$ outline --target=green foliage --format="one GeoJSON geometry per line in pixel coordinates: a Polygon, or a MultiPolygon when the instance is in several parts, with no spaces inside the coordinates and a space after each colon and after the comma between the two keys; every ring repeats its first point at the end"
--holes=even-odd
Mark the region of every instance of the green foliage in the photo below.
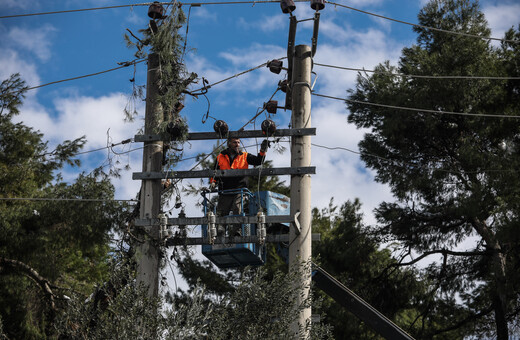
{"type": "MultiPolygon", "coordinates": [[[[169,123],[178,129],[178,133],[173,139],[178,142],[183,142],[187,139],[188,129],[186,119],[181,117],[179,113],[183,106],[184,94],[188,86],[196,80],[197,74],[187,72],[183,62],[184,52],[182,45],[183,39],[179,32],[186,19],[181,7],[172,2],[170,13],[162,19],[151,20],[147,28],[140,31],[144,37],[141,39],[132,34],[132,38],[126,34],[124,38],[128,46],[136,49],[135,56],[139,59],[148,57],[148,53],[158,56],[158,75],[157,86],[158,92],[153,100],[160,106],[164,117],[156,117],[157,126],[153,127],[155,133],[163,133],[169,123]]],[[[134,84],[131,101],[143,98],[143,87],[135,85],[135,79],[131,79],[134,84]]],[[[127,105],[125,112],[127,119],[132,119],[136,114],[135,105],[127,105]]]]}
{"type": "MultiPolygon", "coordinates": [[[[379,234],[386,240],[399,242],[405,254],[440,255],[443,261],[431,264],[423,272],[431,282],[430,301],[421,312],[424,322],[431,331],[428,336],[444,337],[451,330],[504,339],[508,338],[508,326],[518,322],[519,299],[518,272],[514,267],[518,260],[515,249],[519,248],[518,220],[519,182],[516,170],[520,164],[520,131],[514,119],[428,113],[420,109],[480,114],[520,115],[517,84],[513,81],[485,79],[448,79],[412,78],[390,75],[390,71],[418,75],[487,76],[518,76],[518,56],[520,44],[504,42],[500,48],[494,48],[484,39],[452,34],[415,27],[419,44],[404,49],[398,68],[386,62],[379,65],[374,76],[359,75],[356,90],[350,90],[350,98],[362,103],[348,102],[349,122],[370,130],[360,144],[363,159],[369,168],[376,170],[376,180],[390,185],[398,202],[384,202],[376,211],[380,223],[379,234]],[[361,102],[383,103],[387,105],[418,108],[417,112],[367,106],[361,102]],[[470,237],[478,238],[470,250],[456,252],[470,237]],[[452,318],[443,318],[448,312],[452,318]]],[[[458,0],[435,0],[428,3],[419,14],[419,24],[475,35],[489,36],[489,29],[476,1],[458,0]]],[[[505,37],[518,39],[518,33],[511,29],[505,37]]]]}
{"type": "MultiPolygon", "coordinates": [[[[313,232],[321,233],[321,241],[313,244],[313,256],[319,265],[375,308],[404,329],[414,335],[420,335],[423,330],[416,322],[420,320],[419,309],[421,305],[421,301],[425,296],[426,284],[421,282],[418,274],[415,270],[399,268],[389,248],[382,248],[378,238],[362,225],[361,204],[357,199],[353,202],[348,201],[339,207],[331,200],[329,207],[321,210],[313,209],[313,232]]],[[[333,327],[335,339],[380,339],[377,333],[340,305],[329,297],[320,292],[324,297],[323,311],[325,315],[324,321],[333,327]]]]}
{"type": "Polygon", "coordinates": [[[95,282],[106,276],[108,269],[106,265],[111,232],[123,219],[124,205],[111,201],[115,191],[107,178],[98,177],[82,174],[72,183],[64,183],[56,173],[64,164],[79,165],[79,161],[73,156],[85,143],[84,138],[64,142],[49,152],[42,134],[20,123],[13,123],[10,118],[17,112],[23,93],[17,90],[25,88],[25,83],[15,75],[10,78],[10,88],[2,89],[17,96],[1,97],[1,106],[9,109],[9,114],[0,116],[0,197],[8,199],[0,200],[0,244],[0,273],[0,314],[3,320],[4,331],[9,338],[38,339],[51,335],[51,325],[64,300],[64,295],[72,291],[86,294],[95,282]],[[66,199],[96,199],[101,201],[79,202],[66,199]]]}
{"type": "Polygon", "coordinates": [[[9,79],[4,80],[0,85],[0,116],[4,116],[9,119],[14,115],[19,113],[18,107],[21,105],[24,94],[27,89],[25,82],[21,79],[18,73],[10,76],[9,79]]]}
{"type": "MultiPolygon", "coordinates": [[[[67,312],[62,315],[57,323],[56,334],[62,339],[71,339],[86,338],[94,340],[99,339],[203,339],[272,339],[291,338],[290,326],[301,307],[293,303],[302,289],[293,285],[294,276],[278,274],[270,281],[266,281],[262,271],[247,269],[243,274],[234,289],[216,298],[200,284],[195,285],[190,294],[181,299],[172,300],[170,305],[165,305],[161,299],[153,301],[147,298],[146,290],[135,286],[127,267],[118,265],[114,269],[109,283],[99,288],[86,302],[84,298],[74,296],[68,305],[67,312]],[[161,313],[154,312],[162,306],[161,313]]],[[[312,339],[325,339],[329,337],[329,330],[317,324],[312,331],[312,339]]]]}

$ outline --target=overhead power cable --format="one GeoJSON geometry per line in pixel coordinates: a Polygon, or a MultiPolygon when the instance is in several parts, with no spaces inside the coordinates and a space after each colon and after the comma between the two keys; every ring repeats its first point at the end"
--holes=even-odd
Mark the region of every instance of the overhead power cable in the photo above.
{"type": "Polygon", "coordinates": [[[520,116],[516,115],[493,114],[460,112],[456,112],[437,110],[426,109],[406,107],[397,106],[382,104],[360,101],[337,97],[319,94],[313,92],[312,95],[325,98],[344,101],[348,102],[380,107],[394,109],[411,111],[418,112],[422,112],[440,114],[457,115],[477,117],[502,118],[520,118],[520,116]]]}
{"type": "Polygon", "coordinates": [[[122,5],[110,6],[98,7],[78,9],[69,10],[53,11],[48,12],[30,13],[10,15],[0,16],[0,19],[14,18],[21,17],[36,16],[56,14],[70,13],[88,11],[121,8],[139,6],[148,6],[152,4],[152,2],[148,2],[150,3],[132,4],[122,5]]]}
{"type": "MultiPolygon", "coordinates": [[[[205,86],[201,88],[191,91],[193,93],[208,89],[214,86],[243,75],[258,69],[267,65],[269,61],[267,62],[259,65],[244,71],[235,74],[231,76],[211,84],[205,86]]],[[[281,60],[288,58],[286,57],[282,57],[276,59],[281,60]]]]}
{"type": "Polygon", "coordinates": [[[446,75],[448,76],[440,75],[415,75],[399,73],[387,72],[382,72],[374,70],[363,69],[355,68],[351,68],[339,66],[318,63],[314,63],[314,65],[319,66],[330,68],[340,69],[345,70],[362,72],[375,73],[385,74],[404,77],[414,78],[437,79],[465,79],[476,80],[480,79],[491,80],[520,80],[520,77],[509,77],[487,76],[456,76],[446,75]]]}
{"type": "MultiPolygon", "coordinates": [[[[120,145],[131,143],[133,142],[131,138],[129,138],[117,143],[113,143],[104,147],[99,148],[85,151],[81,151],[70,156],[73,157],[84,154],[96,152],[104,150],[120,145]]],[[[37,158],[49,155],[55,155],[54,152],[48,152],[50,153],[46,153],[35,156],[37,158]]],[[[140,149],[144,148],[143,147],[136,149],[130,151],[132,151],[140,149]]]]}
{"type": "Polygon", "coordinates": [[[412,23],[400,20],[395,19],[374,13],[358,9],[345,5],[329,1],[325,1],[332,5],[345,8],[362,13],[380,18],[387,20],[393,21],[399,23],[413,26],[445,33],[453,34],[470,37],[482,39],[487,40],[493,40],[497,41],[506,42],[519,43],[519,40],[499,39],[501,38],[486,37],[467,33],[447,30],[426,26],[412,23]]]}
{"type": "MultiPolygon", "coordinates": [[[[79,12],[112,9],[131,7],[144,6],[149,6],[153,4],[153,2],[145,2],[147,3],[142,3],[121,5],[98,7],[78,9],[69,10],[53,11],[46,12],[30,13],[10,15],[0,16],[0,19],[4,19],[21,17],[36,16],[56,14],[72,13],[79,12]]],[[[258,1],[233,1],[211,2],[193,2],[179,3],[178,5],[184,6],[188,6],[199,7],[203,5],[219,5],[242,4],[249,4],[272,3],[279,3],[279,0],[262,0],[258,1]]],[[[158,4],[165,5],[170,5],[172,2],[161,2],[158,4]]],[[[304,2],[309,0],[296,0],[296,2],[304,2]]]]}
{"type": "Polygon", "coordinates": [[[456,173],[461,174],[478,173],[489,172],[487,173],[496,172],[510,172],[519,172],[520,170],[516,169],[502,169],[504,170],[496,169],[483,169],[479,171],[465,171],[444,169],[431,167],[415,164],[394,160],[383,157],[369,153],[357,151],[348,148],[336,146],[337,147],[330,147],[313,143],[310,144],[316,147],[323,148],[329,150],[342,150],[347,151],[354,154],[375,158],[388,162],[393,163],[398,166],[405,167],[410,167],[421,168],[427,170],[443,172],[448,173],[456,173]]]}
{"type": "Polygon", "coordinates": [[[83,78],[85,78],[102,74],[117,70],[123,68],[140,63],[146,61],[146,59],[142,59],[140,60],[139,59],[129,62],[125,62],[120,66],[110,69],[98,72],[80,76],[60,80],[27,88],[26,90],[31,90],[51,85],[63,82],[75,80],[83,78]]]}
{"type": "Polygon", "coordinates": [[[93,199],[71,198],[53,198],[33,197],[0,197],[0,200],[12,200],[35,201],[67,201],[100,202],[137,202],[140,200],[132,199],[93,199]]]}
{"type": "MultiPolygon", "coordinates": [[[[421,25],[400,20],[374,13],[362,10],[349,6],[330,1],[325,1],[328,3],[335,6],[345,8],[362,13],[395,22],[408,25],[446,33],[477,38],[487,40],[492,40],[506,42],[519,43],[520,41],[516,40],[504,39],[489,37],[485,37],[462,32],[452,31],[421,25]]],[[[120,8],[140,6],[148,6],[152,4],[152,2],[143,3],[122,5],[98,7],[80,9],[56,11],[47,12],[31,13],[0,16],[0,19],[4,19],[21,17],[45,15],[89,11],[120,8]]],[[[199,7],[205,5],[225,5],[248,4],[252,4],[252,5],[264,3],[279,3],[279,0],[260,0],[254,1],[231,1],[209,2],[201,2],[179,3],[180,6],[199,7]]],[[[170,5],[170,2],[159,2],[163,5],[170,5]]],[[[308,0],[295,0],[295,2],[308,2],[308,0]]]]}

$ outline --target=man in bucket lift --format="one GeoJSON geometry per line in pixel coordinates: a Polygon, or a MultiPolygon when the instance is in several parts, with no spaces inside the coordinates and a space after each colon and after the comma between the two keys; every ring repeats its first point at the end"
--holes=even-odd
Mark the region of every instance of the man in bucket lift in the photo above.
{"type": "MultiPolygon", "coordinates": [[[[227,141],[227,148],[220,153],[217,158],[217,169],[223,170],[236,169],[248,169],[249,165],[257,166],[263,163],[269,143],[266,139],[261,144],[260,152],[256,156],[240,150],[240,139],[231,137],[227,141]]],[[[228,215],[231,210],[234,216],[242,213],[241,198],[240,192],[227,193],[220,193],[224,190],[247,188],[247,180],[246,176],[237,176],[235,177],[223,177],[218,179],[219,196],[216,211],[216,216],[223,216],[228,215]]],[[[230,236],[241,236],[241,231],[239,226],[235,226],[229,233],[230,236]]],[[[216,178],[210,178],[210,189],[214,191],[217,184],[216,178]]],[[[223,236],[225,231],[223,226],[218,225],[218,235],[223,236]]]]}

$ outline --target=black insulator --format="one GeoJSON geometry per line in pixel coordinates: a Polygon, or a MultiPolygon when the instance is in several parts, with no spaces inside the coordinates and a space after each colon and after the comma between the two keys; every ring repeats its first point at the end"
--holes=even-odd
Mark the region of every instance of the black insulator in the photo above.
{"type": "Polygon", "coordinates": [[[283,65],[283,61],[275,59],[275,60],[270,61],[267,63],[267,67],[271,70],[270,71],[276,74],[278,74],[281,72],[283,65]]]}
{"type": "Polygon", "coordinates": [[[263,121],[261,125],[262,132],[266,135],[270,136],[273,135],[276,130],[276,125],[273,120],[267,119],[263,121]]]}
{"type": "Polygon", "coordinates": [[[283,80],[279,81],[278,86],[282,92],[287,93],[288,89],[288,80],[284,79],[286,80],[283,80]]]}
{"type": "Polygon", "coordinates": [[[148,15],[151,18],[155,20],[156,19],[160,19],[164,18],[164,9],[162,5],[157,1],[153,1],[155,2],[153,4],[149,6],[148,15]]]}
{"type": "Polygon", "coordinates": [[[293,0],[281,0],[280,3],[281,8],[282,12],[286,14],[288,13],[292,13],[296,8],[295,4],[293,0]]]}
{"type": "Polygon", "coordinates": [[[278,101],[274,100],[271,100],[266,103],[264,103],[264,107],[268,113],[275,114],[276,114],[278,105],[278,101]]]}
{"type": "Polygon", "coordinates": [[[318,10],[316,11],[323,10],[325,6],[325,0],[311,0],[311,4],[310,5],[313,10],[318,10]]]}
{"type": "Polygon", "coordinates": [[[222,120],[217,120],[214,124],[214,126],[213,127],[215,132],[221,136],[225,136],[230,131],[226,122],[222,120]]]}

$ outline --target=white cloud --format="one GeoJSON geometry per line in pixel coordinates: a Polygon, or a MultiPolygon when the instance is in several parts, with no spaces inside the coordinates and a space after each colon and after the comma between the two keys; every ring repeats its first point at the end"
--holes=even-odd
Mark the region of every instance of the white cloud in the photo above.
{"type": "MultiPolygon", "coordinates": [[[[209,6],[200,6],[202,7],[197,7],[191,8],[190,18],[194,18],[201,19],[207,21],[211,21],[216,22],[218,18],[216,12],[209,10],[209,6]]],[[[188,12],[186,9],[186,14],[187,16],[188,12]]]]}
{"type": "Polygon", "coordinates": [[[26,9],[31,8],[33,1],[29,0],[2,0],[0,3],[0,8],[5,8],[9,9],[14,8],[26,9]]]}
{"type": "MultiPolygon", "coordinates": [[[[126,104],[126,97],[118,92],[109,95],[97,98],[82,96],[58,98],[54,101],[55,112],[50,112],[40,107],[36,104],[25,106],[21,113],[15,120],[23,122],[44,134],[44,139],[49,141],[49,150],[65,140],[72,140],[85,135],[88,142],[82,151],[87,151],[105,147],[111,144],[116,144],[126,139],[133,137],[142,123],[141,118],[132,123],[123,123],[123,110],[126,104]]],[[[123,153],[143,146],[138,143],[114,147],[113,151],[124,154],[118,156],[105,150],[80,156],[84,166],[79,170],[89,172],[94,168],[106,163],[110,157],[113,163],[119,160],[120,164],[111,165],[122,167],[128,163],[134,172],[141,172],[141,160],[142,150],[129,153],[123,153]]],[[[133,198],[140,185],[131,179],[131,172],[126,171],[122,173],[122,178],[113,180],[120,198],[133,198]]],[[[63,176],[67,181],[76,177],[77,170],[67,168],[63,176]]],[[[142,111],[142,107],[137,109],[142,111]]]]}
{"type": "MultiPolygon", "coordinates": [[[[237,48],[232,50],[220,53],[220,57],[228,62],[223,64],[221,60],[213,61],[199,57],[194,57],[189,60],[187,66],[189,70],[205,77],[211,84],[215,83],[262,64],[273,59],[282,57],[286,54],[286,50],[278,46],[270,45],[254,44],[246,48],[241,49],[237,48]],[[225,68],[221,67],[225,64],[225,68]]],[[[230,87],[240,92],[253,92],[272,84],[273,92],[281,76],[271,73],[265,66],[250,72],[229,80],[214,87],[212,91],[225,91],[230,89],[230,87]]],[[[256,98],[249,98],[254,101],[256,98]]],[[[200,87],[199,83],[198,85],[194,87],[200,87]]]]}
{"type": "Polygon", "coordinates": [[[520,13],[520,4],[516,3],[511,3],[509,4],[502,4],[494,6],[493,5],[484,7],[483,11],[492,31],[492,36],[496,38],[503,38],[505,32],[509,29],[513,27],[517,28],[520,23],[518,13],[520,13]]]}
{"type": "MultiPolygon", "coordinates": [[[[37,72],[35,65],[24,60],[20,56],[16,51],[8,49],[0,49],[0,65],[3,65],[0,69],[0,81],[7,79],[10,75],[15,73],[19,73],[22,79],[25,80],[28,86],[34,86],[40,84],[40,78],[37,72]]],[[[27,97],[31,97],[36,92],[31,91],[27,93],[27,97]]]]}
{"type": "Polygon", "coordinates": [[[263,32],[271,32],[276,31],[285,32],[288,26],[288,20],[286,16],[279,14],[281,15],[265,16],[260,19],[256,21],[248,21],[243,18],[239,18],[239,26],[245,29],[252,29],[250,30],[258,29],[263,32]]]}
{"type": "Polygon", "coordinates": [[[51,56],[51,40],[50,38],[56,30],[52,25],[47,24],[47,25],[32,29],[14,27],[8,32],[7,37],[10,45],[14,45],[35,54],[41,61],[47,61],[51,56]]]}

